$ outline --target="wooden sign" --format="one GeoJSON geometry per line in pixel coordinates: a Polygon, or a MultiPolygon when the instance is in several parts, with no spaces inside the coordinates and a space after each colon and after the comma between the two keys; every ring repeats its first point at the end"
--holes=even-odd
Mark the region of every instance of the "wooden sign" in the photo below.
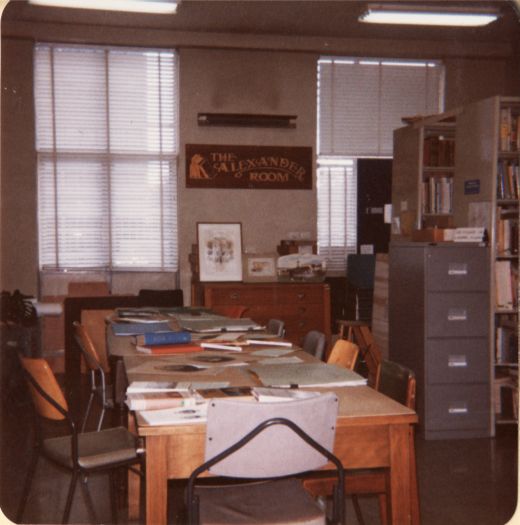
{"type": "Polygon", "coordinates": [[[203,145],[186,144],[186,186],[190,188],[238,188],[261,189],[312,189],[312,147],[246,146],[203,145]]]}

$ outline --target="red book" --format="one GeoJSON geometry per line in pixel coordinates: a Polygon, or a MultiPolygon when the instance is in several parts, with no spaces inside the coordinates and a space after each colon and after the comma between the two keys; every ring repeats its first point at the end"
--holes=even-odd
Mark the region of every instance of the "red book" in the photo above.
{"type": "Polygon", "coordinates": [[[136,345],[136,350],[145,354],[158,355],[178,354],[196,352],[201,352],[202,348],[196,344],[173,344],[169,345],[136,345]]]}

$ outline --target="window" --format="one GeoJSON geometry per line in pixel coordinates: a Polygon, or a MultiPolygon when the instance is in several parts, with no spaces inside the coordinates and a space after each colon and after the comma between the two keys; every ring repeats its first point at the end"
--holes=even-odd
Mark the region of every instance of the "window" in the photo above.
{"type": "Polygon", "coordinates": [[[438,62],[322,57],[318,62],[318,127],[317,134],[318,252],[328,258],[328,270],[332,273],[344,273],[348,253],[357,253],[357,192],[356,159],[366,157],[391,157],[393,152],[393,130],[402,126],[402,117],[437,113],[443,110],[443,66],[438,62]]]}
{"type": "Polygon", "coordinates": [[[37,44],[35,48],[35,72],[36,147],[38,160],[39,248],[41,270],[83,270],[88,269],[119,270],[177,271],[177,195],[176,186],[177,140],[177,54],[171,50],[159,50],[47,44],[37,44]]]}

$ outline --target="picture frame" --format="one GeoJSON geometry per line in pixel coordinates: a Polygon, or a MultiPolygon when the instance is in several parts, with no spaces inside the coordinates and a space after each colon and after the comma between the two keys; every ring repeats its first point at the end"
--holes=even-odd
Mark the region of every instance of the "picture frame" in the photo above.
{"type": "Polygon", "coordinates": [[[197,225],[197,237],[199,264],[199,277],[201,282],[242,281],[242,233],[241,223],[203,223],[199,222],[197,225]]]}
{"type": "Polygon", "coordinates": [[[277,270],[276,265],[277,255],[273,253],[267,253],[263,254],[246,254],[244,257],[244,261],[243,278],[244,282],[275,282],[277,279],[277,270]]]}

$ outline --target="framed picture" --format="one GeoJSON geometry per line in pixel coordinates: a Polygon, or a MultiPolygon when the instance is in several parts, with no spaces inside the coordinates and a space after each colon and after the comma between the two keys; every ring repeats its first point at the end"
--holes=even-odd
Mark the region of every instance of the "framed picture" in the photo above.
{"type": "Polygon", "coordinates": [[[199,263],[200,281],[242,281],[242,246],[241,223],[197,223],[197,236],[199,259],[199,263]]]}
{"type": "Polygon", "coordinates": [[[273,282],[277,280],[276,263],[277,256],[274,254],[249,254],[244,256],[244,282],[273,282]]]}

